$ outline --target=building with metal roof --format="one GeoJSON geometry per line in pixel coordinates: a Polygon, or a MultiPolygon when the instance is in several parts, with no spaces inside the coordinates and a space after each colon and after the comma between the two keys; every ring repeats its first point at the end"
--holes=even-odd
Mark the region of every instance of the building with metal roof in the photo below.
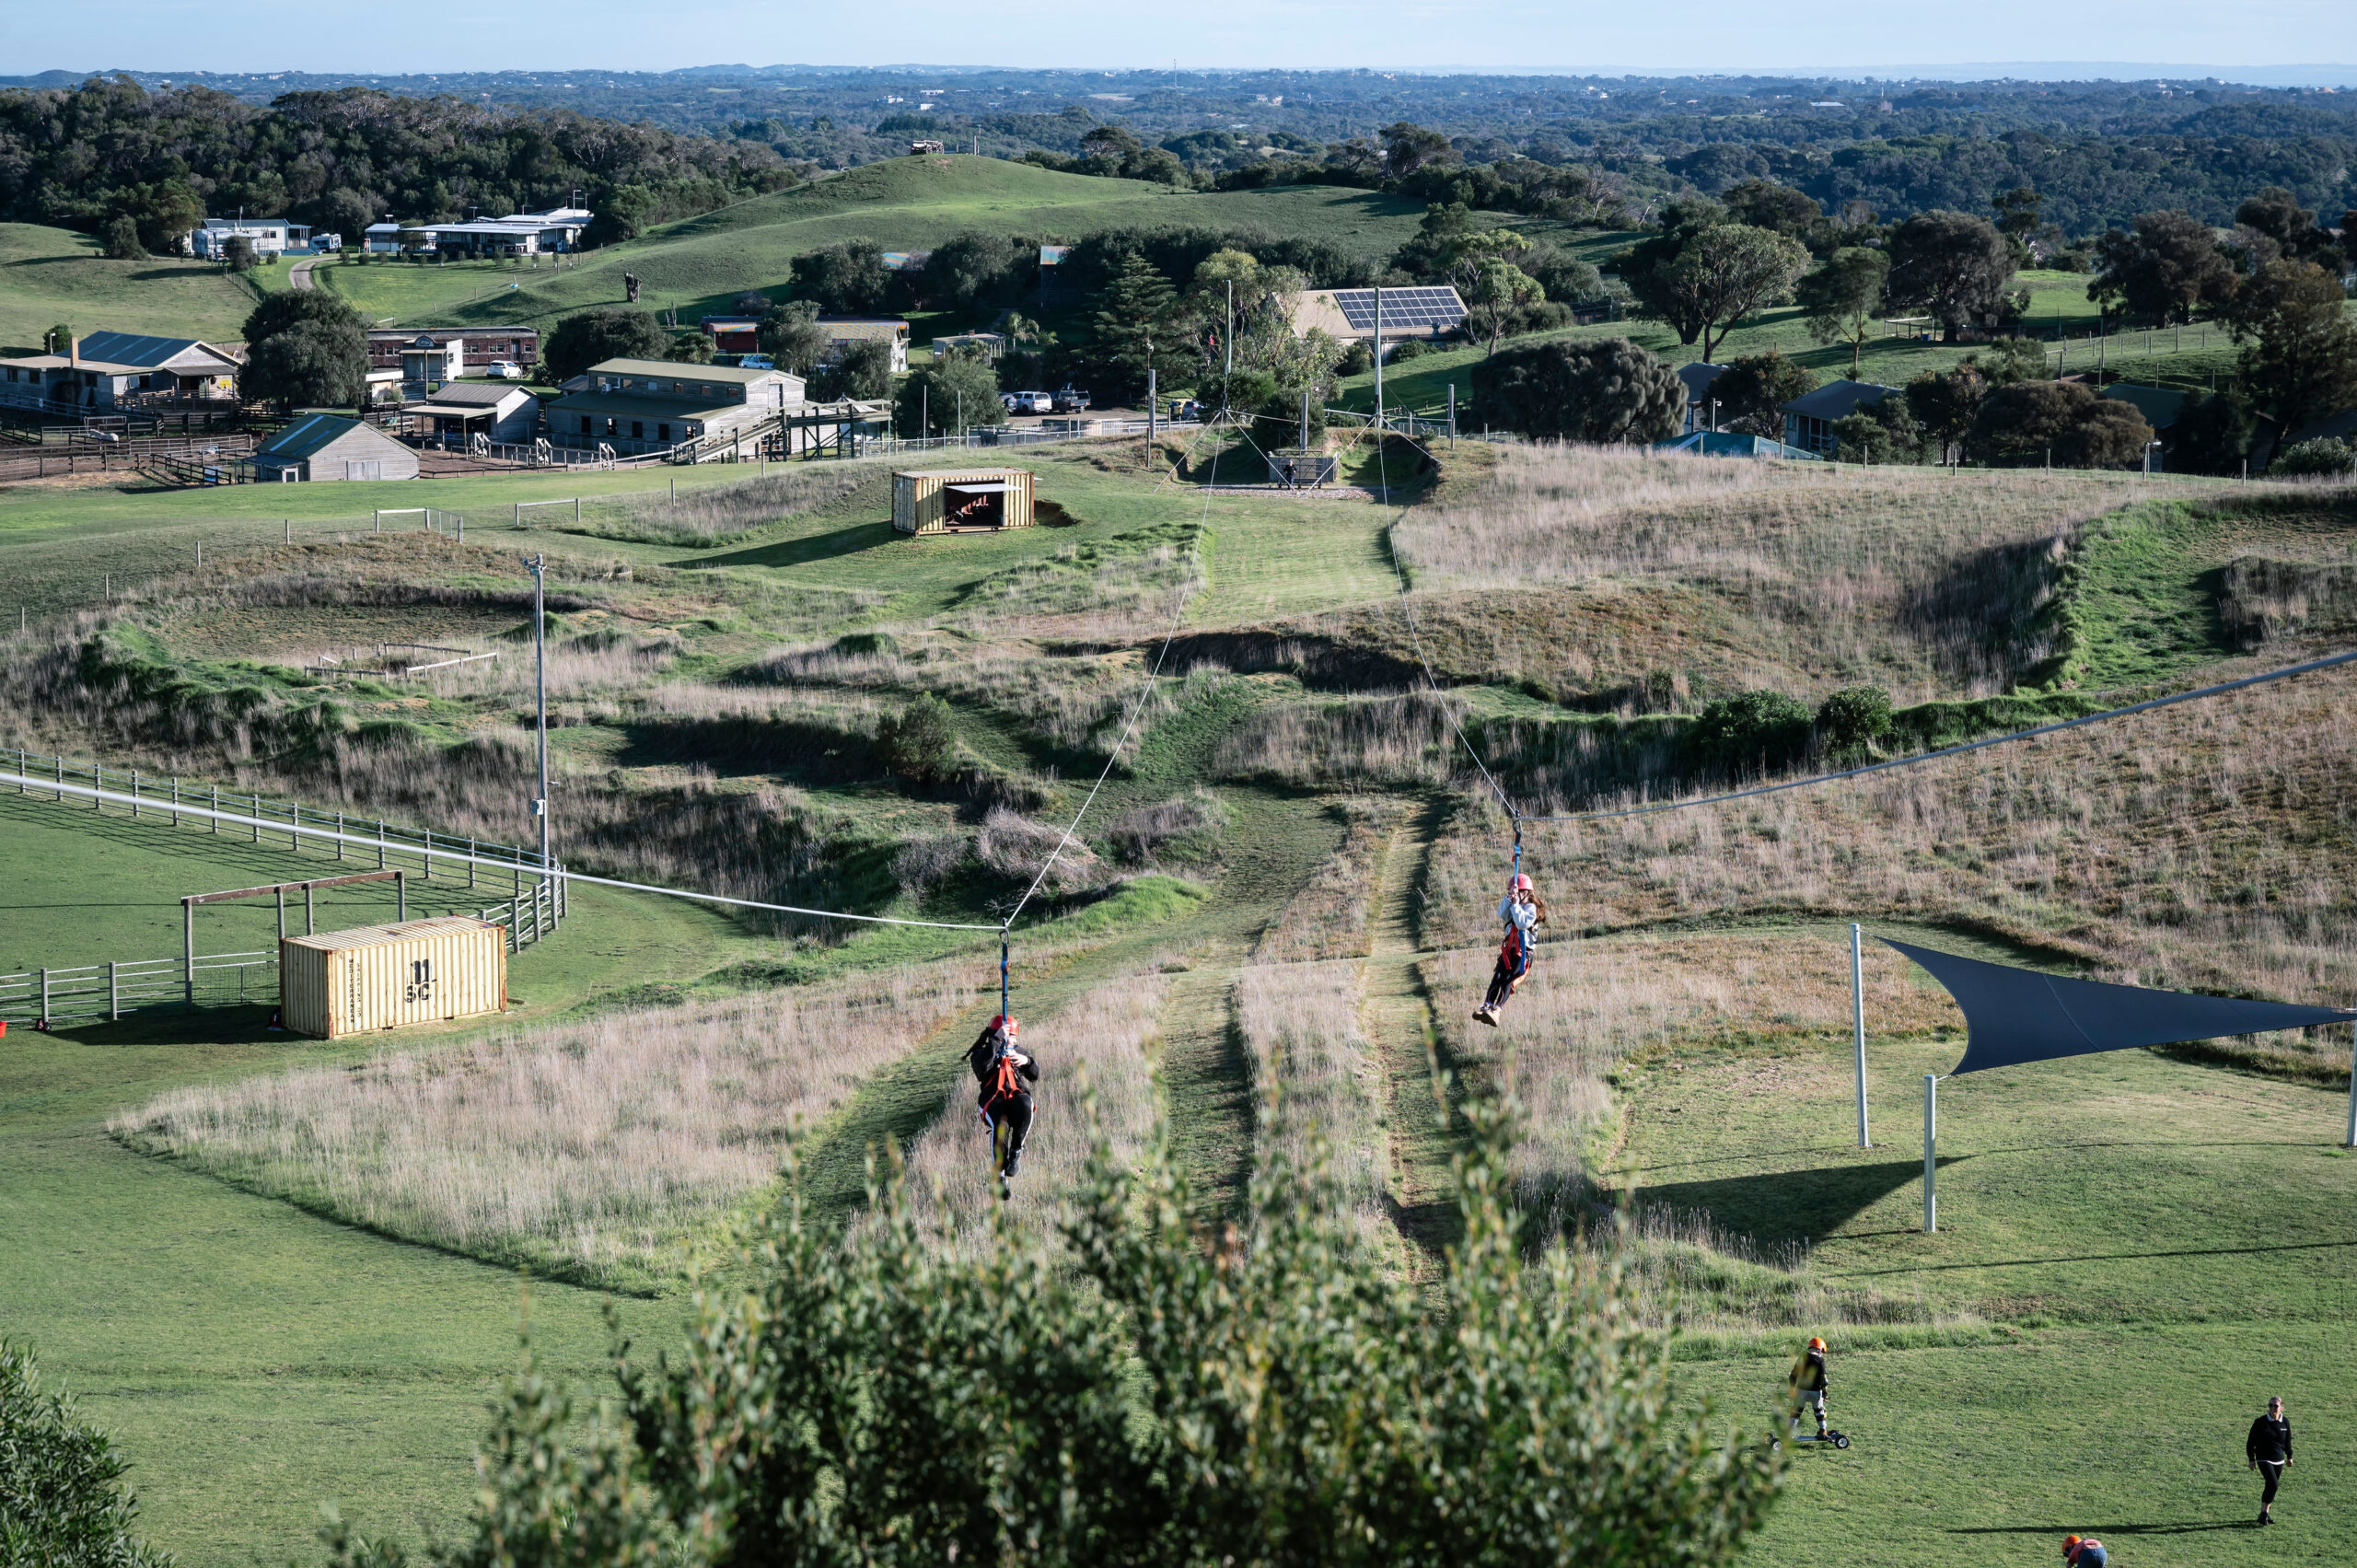
{"type": "Polygon", "coordinates": [[[533,440],[539,432],[541,404],[538,396],[517,385],[492,382],[446,383],[423,399],[403,403],[401,411],[406,434],[442,445],[465,444],[479,436],[493,443],[522,444],[533,440]]]}
{"type": "Polygon", "coordinates": [[[2104,388],[2101,394],[2105,398],[2124,401],[2135,407],[2154,432],[2165,432],[2174,425],[2189,393],[2182,390],[2121,382],[2104,388]]]}
{"type": "Polygon", "coordinates": [[[777,369],[623,358],[600,362],[586,373],[585,389],[568,395],[544,411],[551,439],[560,445],[579,447],[610,447],[618,453],[641,453],[668,449],[691,443],[702,448],[740,440],[785,410],[806,402],[807,384],[803,377],[777,369]]]}
{"type": "Polygon", "coordinates": [[[1838,451],[1839,439],[1831,428],[1837,421],[1877,405],[1898,389],[1844,378],[1828,384],[1782,405],[1785,426],[1784,444],[1828,457],[1838,451]]]}
{"type": "Polygon", "coordinates": [[[66,352],[0,359],[0,401],[16,406],[69,412],[110,411],[160,402],[234,400],[241,363],[230,350],[192,339],[105,331],[66,341],[66,352]]]}
{"type": "Polygon", "coordinates": [[[348,417],[315,412],[297,419],[257,448],[252,459],[259,479],[269,482],[406,480],[417,477],[419,465],[416,452],[375,428],[348,417]]]}
{"type": "Polygon", "coordinates": [[[1334,289],[1304,292],[1294,304],[1293,325],[1296,336],[1320,330],[1341,342],[1375,340],[1379,296],[1381,338],[1387,343],[1411,338],[1437,339],[1463,325],[1468,309],[1454,287],[1442,285],[1374,289],[1334,289]]]}

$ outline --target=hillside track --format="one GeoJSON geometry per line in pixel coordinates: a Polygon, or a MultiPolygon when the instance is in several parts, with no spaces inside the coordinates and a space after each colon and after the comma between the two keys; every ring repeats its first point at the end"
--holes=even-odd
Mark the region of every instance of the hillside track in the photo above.
{"type": "Polygon", "coordinates": [[[1440,1109],[1436,1022],[1419,961],[1422,910],[1434,844],[1447,807],[1435,800],[1403,817],[1387,843],[1380,869],[1365,969],[1362,1024],[1382,1080],[1375,1091],[1388,1137],[1386,1213],[1407,1244],[1411,1269],[1420,1280],[1434,1277],[1441,1250],[1454,1237],[1457,1214],[1450,1192],[1451,1134],[1440,1109]]]}

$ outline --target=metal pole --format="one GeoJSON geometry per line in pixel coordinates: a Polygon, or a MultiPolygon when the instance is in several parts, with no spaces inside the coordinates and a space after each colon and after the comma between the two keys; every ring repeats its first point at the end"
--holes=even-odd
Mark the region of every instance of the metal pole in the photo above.
{"type": "Polygon", "coordinates": [[[193,928],[193,917],[194,902],[192,898],[183,898],[184,926],[184,998],[189,1005],[193,1005],[193,962],[194,958],[193,928]]]}
{"type": "Polygon", "coordinates": [[[1147,465],[1151,469],[1154,459],[1154,447],[1157,433],[1158,384],[1155,367],[1150,365],[1148,368],[1147,409],[1148,420],[1146,456],[1147,465]]]}
{"type": "Polygon", "coordinates": [[[110,992],[110,1021],[119,1021],[121,1015],[119,984],[116,960],[109,960],[107,965],[110,992]]]}
{"type": "Polygon", "coordinates": [[[284,889],[283,884],[273,889],[276,897],[277,941],[283,945],[286,935],[284,889]]]}
{"type": "Polygon", "coordinates": [[[394,877],[397,893],[397,922],[406,923],[406,872],[397,870],[394,877]]]}
{"type": "Polygon", "coordinates": [[[304,885],[305,898],[306,936],[315,935],[315,891],[313,884],[308,881],[304,885]]]}
{"type": "Polygon", "coordinates": [[[1923,1230],[1925,1234],[1936,1233],[1937,1214],[1935,1183],[1936,1097],[1937,1074],[1926,1074],[1924,1077],[1924,1168],[1923,1230]]]}
{"type": "Polygon", "coordinates": [[[534,814],[539,818],[541,864],[545,869],[551,855],[551,826],[549,819],[549,775],[546,703],[544,586],[545,556],[536,554],[527,562],[534,578],[537,727],[538,737],[539,796],[534,804],[534,814]]]}
{"type": "Polygon", "coordinates": [[[345,822],[344,814],[338,812],[335,818],[335,831],[337,835],[335,846],[335,858],[340,861],[346,859],[346,846],[343,837],[345,830],[345,822]]]}
{"type": "Polygon", "coordinates": [[[2357,1148],[2357,1029],[2352,1029],[2351,1079],[2347,1133],[2343,1146],[2357,1148]]]}
{"type": "Polygon", "coordinates": [[[1865,1061],[1865,1025],[1863,985],[1862,934],[1860,924],[1851,924],[1853,998],[1853,1016],[1856,1066],[1856,1090],[1859,1147],[1870,1148],[1865,1061]]]}
{"type": "Polygon", "coordinates": [[[1447,398],[1448,440],[1452,448],[1457,436],[1457,389],[1453,380],[1448,383],[1447,398]]]}
{"type": "Polygon", "coordinates": [[[1373,360],[1374,385],[1376,405],[1376,425],[1378,437],[1378,454],[1380,450],[1381,433],[1384,422],[1384,399],[1381,308],[1382,305],[1382,288],[1378,284],[1374,290],[1373,360]]]}

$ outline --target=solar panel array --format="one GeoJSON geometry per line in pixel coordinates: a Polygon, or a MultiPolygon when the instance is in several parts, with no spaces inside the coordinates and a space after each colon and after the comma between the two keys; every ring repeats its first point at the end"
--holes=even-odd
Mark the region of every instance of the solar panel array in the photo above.
{"type": "MultiPolygon", "coordinates": [[[[1423,332],[1454,328],[1463,321],[1468,311],[1453,286],[1389,288],[1381,291],[1382,327],[1386,332],[1397,330],[1423,332]]],[[[1333,290],[1333,299],[1354,331],[1371,331],[1376,329],[1376,291],[1372,289],[1333,290]]]]}

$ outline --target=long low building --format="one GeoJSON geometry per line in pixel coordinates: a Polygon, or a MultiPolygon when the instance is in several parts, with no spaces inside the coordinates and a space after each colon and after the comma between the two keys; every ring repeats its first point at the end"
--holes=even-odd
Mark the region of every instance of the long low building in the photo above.
{"type": "Polygon", "coordinates": [[[515,213],[500,217],[447,221],[386,222],[368,226],[363,243],[370,252],[429,251],[449,255],[494,256],[571,252],[580,249],[582,234],[593,216],[589,209],[566,206],[538,212],[515,213]]]}
{"type": "Polygon", "coordinates": [[[652,360],[613,359],[594,366],[586,375],[585,389],[547,408],[545,417],[552,442],[576,447],[610,447],[616,453],[633,454],[662,450],[691,442],[712,445],[744,436],[787,408],[805,402],[805,379],[774,368],[745,368],[652,360]]]}
{"type": "Polygon", "coordinates": [[[440,351],[440,360],[429,380],[450,380],[479,373],[493,362],[507,361],[530,372],[539,360],[539,331],[536,328],[509,325],[458,328],[372,329],[366,333],[371,369],[402,369],[405,356],[424,356],[440,351]]]}

